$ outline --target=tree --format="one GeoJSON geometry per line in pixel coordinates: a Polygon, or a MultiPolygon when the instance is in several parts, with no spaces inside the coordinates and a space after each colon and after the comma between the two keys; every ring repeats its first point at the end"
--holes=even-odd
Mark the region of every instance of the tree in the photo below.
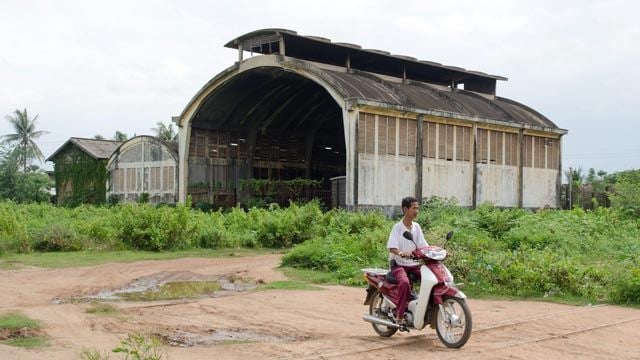
{"type": "Polygon", "coordinates": [[[123,142],[128,140],[128,136],[124,133],[117,130],[114,135],[113,140],[118,141],[119,141],[123,142]]]}
{"type": "Polygon", "coordinates": [[[20,152],[12,151],[5,145],[0,150],[0,199],[9,199],[18,202],[40,202],[49,201],[50,197],[49,190],[52,186],[49,176],[42,172],[37,165],[32,165],[24,172],[19,172],[18,160],[20,157],[20,152]]]}
{"type": "Polygon", "coordinates": [[[156,138],[166,141],[171,141],[175,138],[176,134],[176,133],[173,127],[173,124],[171,122],[168,127],[162,122],[156,122],[157,128],[153,128],[150,130],[153,130],[156,134],[156,138]]]}
{"type": "Polygon", "coordinates": [[[98,140],[105,140],[105,137],[99,134],[95,134],[97,135],[94,135],[93,139],[98,140]]]}
{"type": "Polygon", "coordinates": [[[4,143],[0,149],[0,199],[10,199],[14,191],[18,170],[19,170],[17,158],[18,153],[13,151],[4,143]]]}
{"type": "Polygon", "coordinates": [[[615,183],[613,191],[610,194],[611,201],[613,207],[624,209],[637,216],[640,216],[640,170],[626,170],[615,174],[615,183]]]}
{"type": "Polygon", "coordinates": [[[35,142],[36,139],[49,132],[36,130],[36,123],[38,115],[30,119],[26,109],[20,110],[16,109],[13,114],[5,117],[13,126],[15,133],[3,136],[3,142],[7,144],[11,147],[13,152],[17,152],[18,163],[22,168],[25,173],[30,162],[35,159],[43,161],[44,157],[41,151],[35,142]]]}

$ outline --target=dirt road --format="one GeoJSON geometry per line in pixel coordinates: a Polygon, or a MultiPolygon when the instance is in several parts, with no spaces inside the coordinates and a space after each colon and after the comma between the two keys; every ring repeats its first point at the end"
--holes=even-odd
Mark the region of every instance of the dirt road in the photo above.
{"type": "Polygon", "coordinates": [[[0,359],[75,359],[83,348],[95,348],[108,353],[130,332],[148,332],[161,335],[169,344],[163,347],[171,359],[238,359],[242,358],[341,359],[390,359],[394,358],[483,359],[640,359],[640,310],[609,306],[592,306],[578,307],[537,302],[469,300],[474,320],[474,330],[468,343],[460,350],[447,349],[439,342],[434,330],[399,334],[387,339],[378,337],[360,317],[368,310],[362,305],[364,289],[328,286],[320,290],[249,290],[239,287],[215,297],[186,301],[142,302],[110,302],[119,310],[116,315],[105,316],[85,313],[92,304],[69,301],[140,283],[140,279],[171,280],[226,279],[238,284],[269,282],[286,279],[276,268],[280,255],[265,255],[252,257],[217,259],[190,258],[166,261],[149,261],[67,269],[28,269],[0,271],[0,313],[18,310],[42,322],[50,345],[36,350],[25,350],[0,344],[0,359]]]}

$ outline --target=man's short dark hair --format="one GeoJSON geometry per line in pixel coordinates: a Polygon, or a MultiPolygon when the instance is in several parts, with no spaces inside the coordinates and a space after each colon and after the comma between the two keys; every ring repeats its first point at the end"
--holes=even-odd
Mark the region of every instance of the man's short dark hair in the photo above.
{"type": "Polygon", "coordinates": [[[412,203],[417,202],[419,205],[419,201],[416,197],[410,196],[402,199],[401,203],[401,207],[402,209],[411,207],[412,203]]]}

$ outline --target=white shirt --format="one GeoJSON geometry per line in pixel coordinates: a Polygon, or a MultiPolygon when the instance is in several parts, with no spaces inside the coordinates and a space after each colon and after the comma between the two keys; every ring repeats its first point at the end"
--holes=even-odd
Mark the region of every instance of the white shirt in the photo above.
{"type": "MultiPolygon", "coordinates": [[[[428,246],[420,226],[417,222],[412,222],[411,229],[407,228],[402,221],[395,224],[390,233],[387,245],[387,249],[395,248],[404,253],[410,253],[418,248],[422,248],[428,246]],[[402,234],[406,231],[411,231],[414,241],[406,239],[402,234]]],[[[395,260],[398,265],[405,266],[413,266],[420,264],[411,259],[403,258],[397,255],[390,253],[389,256],[389,260],[395,260]]]]}

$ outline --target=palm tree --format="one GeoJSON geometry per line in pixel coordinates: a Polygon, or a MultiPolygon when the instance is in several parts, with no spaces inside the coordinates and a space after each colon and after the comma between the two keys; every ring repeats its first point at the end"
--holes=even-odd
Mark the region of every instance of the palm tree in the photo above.
{"type": "Polygon", "coordinates": [[[23,168],[23,172],[27,173],[27,168],[31,160],[35,159],[43,161],[44,157],[41,151],[35,142],[40,136],[49,133],[46,131],[37,131],[36,128],[37,115],[30,120],[26,109],[20,110],[16,109],[13,114],[5,117],[13,126],[15,134],[8,134],[3,136],[3,142],[11,147],[13,152],[17,155],[19,165],[23,168]]]}
{"type": "Polygon", "coordinates": [[[156,134],[156,138],[160,139],[161,140],[169,141],[173,140],[176,135],[176,133],[171,122],[168,127],[164,123],[160,122],[157,122],[157,128],[152,128],[152,129],[156,134]]]}

